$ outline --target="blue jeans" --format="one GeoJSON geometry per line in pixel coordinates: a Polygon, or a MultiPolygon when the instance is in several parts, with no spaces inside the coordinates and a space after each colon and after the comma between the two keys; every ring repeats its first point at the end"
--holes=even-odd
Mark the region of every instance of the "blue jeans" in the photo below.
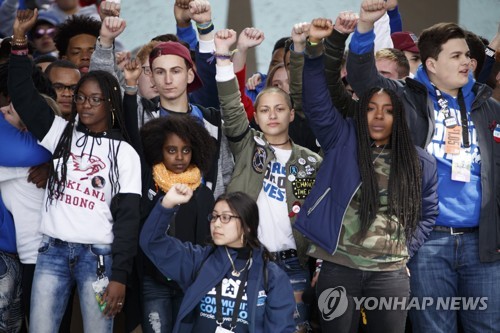
{"type": "Polygon", "coordinates": [[[428,239],[408,263],[411,275],[410,279],[412,296],[422,299],[422,297],[432,297],[435,305],[439,297],[487,297],[487,308],[483,310],[477,309],[473,310],[461,308],[457,310],[447,310],[433,306],[426,307],[425,311],[409,310],[414,333],[425,332],[434,332],[453,333],[457,332],[457,316],[459,316],[465,332],[498,332],[500,320],[500,262],[486,263],[479,262],[478,238],[478,232],[453,235],[443,232],[432,231],[428,239]]]}
{"type": "Polygon", "coordinates": [[[352,333],[359,332],[360,311],[357,307],[357,303],[364,297],[371,300],[361,303],[365,309],[367,324],[367,330],[371,333],[391,333],[404,332],[407,314],[404,301],[408,300],[409,292],[409,278],[405,268],[394,271],[365,271],[351,268],[326,261],[323,261],[316,288],[319,307],[324,309],[324,304],[320,304],[322,300],[322,291],[329,293],[328,289],[334,288],[338,290],[343,287],[344,292],[343,297],[337,297],[337,304],[333,298],[328,299],[328,309],[323,311],[322,314],[327,314],[336,307],[341,307],[339,300],[344,300],[342,311],[339,311],[337,316],[327,317],[320,316],[323,332],[347,332],[352,333]],[[389,310],[379,305],[382,297],[397,299],[401,304],[389,310]],[[375,306],[370,310],[369,306],[375,306]]]}
{"type": "MultiPolygon", "coordinates": [[[[294,292],[304,292],[310,284],[309,272],[301,266],[298,257],[290,258],[283,260],[278,257],[274,262],[288,275],[291,284],[294,292]]],[[[296,303],[296,311],[294,315],[294,318],[297,329],[309,326],[309,307],[302,301],[296,303]]]]}
{"type": "Polygon", "coordinates": [[[21,327],[23,314],[22,313],[21,299],[22,293],[21,283],[22,279],[22,274],[21,265],[18,258],[12,256],[0,251],[0,332],[18,332],[21,327]]]}
{"type": "Polygon", "coordinates": [[[112,261],[111,254],[111,245],[95,245],[72,243],[66,242],[46,236],[44,236],[40,246],[32,287],[30,323],[30,333],[52,333],[58,330],[73,287],[76,283],[80,304],[85,332],[102,333],[113,331],[113,319],[105,317],[100,310],[91,284],[97,279],[97,264],[99,255],[103,255],[106,274],[110,278],[112,261]]]}
{"type": "Polygon", "coordinates": [[[183,292],[179,289],[173,288],[157,282],[152,276],[145,275],[143,279],[143,321],[142,328],[144,333],[171,333],[184,296],[183,292]]]}

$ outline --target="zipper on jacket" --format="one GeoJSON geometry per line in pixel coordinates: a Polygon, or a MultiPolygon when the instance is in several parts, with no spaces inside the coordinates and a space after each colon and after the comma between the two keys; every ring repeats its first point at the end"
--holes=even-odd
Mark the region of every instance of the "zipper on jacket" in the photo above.
{"type": "Polygon", "coordinates": [[[307,216],[309,216],[319,204],[331,190],[331,187],[328,187],[325,191],[316,201],[313,205],[313,206],[308,209],[307,216]]]}
{"type": "MultiPolygon", "coordinates": [[[[344,211],[344,213],[342,217],[342,221],[344,220],[345,216],[345,215],[354,196],[357,192],[362,184],[362,182],[360,182],[351,196],[349,202],[344,211]]],[[[335,247],[331,255],[335,255],[334,254],[336,251],[339,241],[341,233],[340,231],[338,234],[338,235],[335,247]]]]}

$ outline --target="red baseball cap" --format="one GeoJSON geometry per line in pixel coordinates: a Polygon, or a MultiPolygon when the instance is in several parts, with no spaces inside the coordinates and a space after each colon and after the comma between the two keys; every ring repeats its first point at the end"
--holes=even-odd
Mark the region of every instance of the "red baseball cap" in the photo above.
{"type": "Polygon", "coordinates": [[[419,53],[419,50],[417,44],[418,39],[415,34],[414,34],[410,32],[396,32],[390,35],[393,42],[394,48],[395,48],[402,51],[407,51],[415,53],[419,53]]]}
{"type": "Polygon", "coordinates": [[[202,80],[198,75],[194,67],[194,64],[189,51],[185,46],[178,42],[170,41],[162,42],[155,47],[151,52],[149,56],[149,63],[152,70],[153,68],[152,64],[154,60],[160,56],[165,55],[175,55],[180,57],[187,61],[195,76],[193,82],[189,83],[186,91],[191,92],[203,86],[202,80]]]}

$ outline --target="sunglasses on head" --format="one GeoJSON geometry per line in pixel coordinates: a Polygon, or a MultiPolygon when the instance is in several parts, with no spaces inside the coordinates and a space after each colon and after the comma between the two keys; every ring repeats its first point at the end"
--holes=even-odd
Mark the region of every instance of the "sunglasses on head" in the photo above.
{"type": "Polygon", "coordinates": [[[56,28],[54,27],[50,28],[45,28],[47,29],[40,28],[34,31],[34,38],[40,38],[44,36],[45,35],[47,35],[52,38],[54,37],[56,32],[56,28]]]}

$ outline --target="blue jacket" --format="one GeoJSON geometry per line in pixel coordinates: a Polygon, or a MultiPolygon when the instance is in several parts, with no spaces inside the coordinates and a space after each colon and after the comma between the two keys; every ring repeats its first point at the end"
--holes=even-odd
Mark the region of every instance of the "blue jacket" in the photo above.
{"type": "MultiPolygon", "coordinates": [[[[359,172],[355,123],[351,118],[344,119],[332,104],[326,82],[323,55],[312,59],[307,55],[304,64],[303,87],[303,107],[305,115],[309,118],[310,124],[325,154],[322,166],[317,176],[317,181],[306,200],[295,224],[296,228],[316,244],[332,254],[336,251],[340,235],[343,218],[353,196],[361,185],[361,178],[359,172]]],[[[408,240],[408,250],[410,257],[422,245],[431,231],[438,213],[438,201],[436,192],[437,184],[436,165],[434,159],[422,149],[417,147],[417,151],[422,165],[422,213],[421,220],[411,240],[408,240]]],[[[318,45],[317,49],[311,48],[314,53],[321,53],[322,45],[318,45]]]]}
{"type": "MultiPolygon", "coordinates": [[[[29,132],[25,131],[21,131],[6,121],[4,115],[0,113],[0,166],[11,167],[28,167],[38,165],[46,162],[51,159],[51,154],[44,148],[38,144],[36,138],[29,132]]],[[[12,215],[5,206],[0,195],[0,251],[4,251],[10,253],[17,253],[14,221],[12,215]]]]}
{"type": "MultiPolygon", "coordinates": [[[[193,311],[208,292],[222,280],[231,268],[231,264],[223,247],[201,246],[192,244],[188,242],[184,243],[177,239],[166,235],[171,219],[178,209],[167,209],[162,206],[160,198],[144,224],[140,237],[140,245],[144,252],[162,273],[176,281],[185,293],[178,315],[173,332],[191,332],[194,324],[193,311]]],[[[249,332],[295,332],[293,316],[296,307],[293,295],[293,290],[285,273],[273,262],[264,263],[261,249],[253,250],[253,262],[249,272],[247,289],[249,332]],[[257,306],[257,300],[264,290],[267,295],[265,306],[257,306]],[[267,269],[267,282],[265,284],[264,269],[267,269]]],[[[236,251],[230,251],[232,258],[236,260],[236,251]]]]}
{"type": "Polygon", "coordinates": [[[38,144],[37,140],[33,134],[27,131],[21,131],[6,121],[4,115],[0,113],[0,166],[13,167],[29,167],[38,165],[49,161],[52,156],[50,152],[38,144]]]}

